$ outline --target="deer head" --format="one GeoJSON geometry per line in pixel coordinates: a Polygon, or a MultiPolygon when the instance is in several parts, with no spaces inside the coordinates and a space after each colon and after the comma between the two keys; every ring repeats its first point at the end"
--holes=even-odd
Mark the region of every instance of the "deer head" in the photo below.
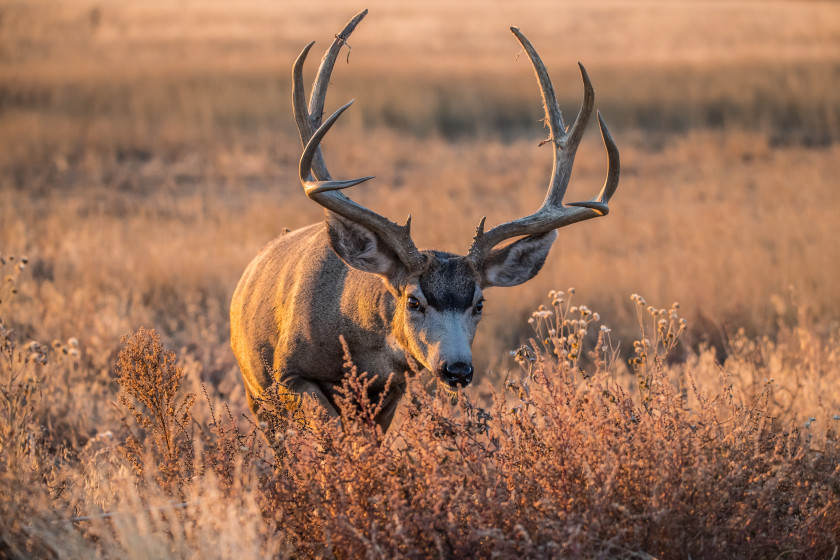
{"type": "Polygon", "coordinates": [[[504,223],[485,231],[485,218],[481,219],[471,246],[466,256],[417,249],[410,235],[411,216],[402,226],[352,201],[342,191],[374,177],[335,181],[327,169],[320,148],[321,141],[352,101],[341,107],[322,123],[322,117],[327,88],[338,52],[356,26],[367,13],[366,9],[353,18],[336,38],[321,63],[307,107],[301,69],[314,42],[305,47],[293,66],[293,90],[294,112],[304,149],[299,166],[300,179],[308,197],[325,208],[329,240],[333,250],[349,267],[378,276],[394,298],[393,338],[409,354],[450,386],[466,386],[472,379],[473,369],[470,347],[482,312],[484,288],[516,286],[534,277],[542,267],[561,227],[607,214],[609,201],[619,184],[619,152],[599,112],[598,119],[608,158],[607,178],[599,194],[591,200],[564,204],[563,200],[569,181],[576,152],[594,107],[594,91],[584,67],[580,65],[584,94],[583,102],[578,115],[570,129],[566,129],[546,67],[527,38],[514,26],[511,30],[533,63],[541,91],[550,135],[547,141],[553,148],[554,164],[545,199],[541,207],[531,215],[504,223]]]}

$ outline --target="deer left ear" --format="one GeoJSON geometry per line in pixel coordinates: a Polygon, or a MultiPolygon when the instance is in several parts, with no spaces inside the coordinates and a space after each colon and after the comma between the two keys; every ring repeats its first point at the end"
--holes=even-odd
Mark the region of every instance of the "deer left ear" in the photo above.
{"type": "Polygon", "coordinates": [[[500,249],[493,250],[485,259],[481,266],[482,288],[497,286],[502,287],[512,287],[523,283],[531,279],[540,271],[557,236],[556,230],[552,230],[547,233],[525,237],[500,249]]]}
{"type": "Polygon", "coordinates": [[[362,225],[344,218],[333,213],[328,213],[327,226],[330,244],[335,253],[349,266],[362,271],[378,275],[390,280],[396,277],[404,268],[396,254],[387,244],[383,243],[377,234],[362,225]]]}

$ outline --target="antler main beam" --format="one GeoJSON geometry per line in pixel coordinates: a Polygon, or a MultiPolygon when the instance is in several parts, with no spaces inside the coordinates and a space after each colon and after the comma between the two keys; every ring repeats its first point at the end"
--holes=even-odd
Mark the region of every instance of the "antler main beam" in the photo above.
{"type": "Polygon", "coordinates": [[[485,218],[481,219],[468,255],[476,264],[480,264],[495,246],[508,239],[521,236],[537,235],[584,220],[605,215],[609,212],[608,203],[618,187],[620,168],[619,152],[600,113],[598,117],[601,132],[608,156],[608,171],[605,183],[599,194],[589,201],[577,202],[563,206],[563,200],[570,178],[575,155],[594,105],[594,91],[585,68],[579,63],[584,87],[584,98],[578,115],[571,129],[567,132],[548,73],[538,54],[526,37],[515,27],[510,28],[530,58],[540,86],[545,112],[545,119],[550,131],[549,142],[554,146],[554,161],[551,178],[545,200],[542,205],[534,214],[497,226],[486,232],[484,228],[485,218]]]}
{"type": "Polygon", "coordinates": [[[301,182],[308,197],[330,211],[356,223],[363,225],[377,234],[397,255],[410,271],[419,270],[425,265],[425,260],[414,244],[410,234],[410,218],[401,226],[351,200],[339,191],[374,178],[366,177],[350,180],[333,180],[327,168],[320,149],[321,141],[338,118],[354,101],[345,104],[321,124],[325,100],[332,70],[340,50],[358,24],[368,13],[364,10],[351,19],[337,36],[322,59],[307,108],[305,97],[302,70],[307,56],[314,42],[307,44],[293,65],[293,100],[294,112],[302,143],[305,147],[299,166],[299,171],[301,182]]]}

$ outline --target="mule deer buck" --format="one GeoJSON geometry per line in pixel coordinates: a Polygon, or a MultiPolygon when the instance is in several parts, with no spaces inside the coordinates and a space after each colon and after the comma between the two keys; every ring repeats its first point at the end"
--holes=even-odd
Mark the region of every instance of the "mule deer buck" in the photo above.
{"type": "Polygon", "coordinates": [[[517,28],[510,28],[533,63],[541,90],[554,154],[553,170],[544,203],[534,214],[485,230],[485,218],[481,219],[467,256],[416,248],[410,234],[410,218],[401,226],[347,198],[341,191],[373,177],[335,181],[328,172],[319,145],[351,100],[322,123],[326,92],[339,50],[366,13],[365,9],[346,25],[323,57],[307,107],[301,68],[314,42],[306,46],[293,65],[293,98],[294,114],[304,148],[298,168],[305,195],[325,208],[326,220],[283,235],[269,244],[248,266],[235,291],[231,308],[232,346],[242,371],[251,410],[260,418],[266,390],[275,383],[292,399],[291,409],[303,394],[313,396],[331,416],[337,416],[335,397],[344,377],[343,350],[339,337],[343,335],[356,366],[373,377],[371,400],[384,402],[376,422],[386,431],[405,388],[410,359],[416,361],[449,387],[467,386],[474,376],[470,346],[482,313],[484,289],[496,286],[516,286],[534,277],[543,265],[560,227],[608,214],[608,202],[619,182],[619,153],[599,112],[598,118],[608,157],[607,179],[598,196],[589,201],[563,204],[563,198],[569,181],[575,154],[594,106],[594,90],[581,64],[584,96],[580,112],[570,130],[565,127],[546,68],[529,41],[517,28]],[[500,247],[504,240],[519,239],[500,247]]]}

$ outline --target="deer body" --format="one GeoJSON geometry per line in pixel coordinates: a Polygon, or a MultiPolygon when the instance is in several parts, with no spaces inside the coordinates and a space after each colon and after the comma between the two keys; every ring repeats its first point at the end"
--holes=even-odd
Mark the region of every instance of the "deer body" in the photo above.
{"type": "Polygon", "coordinates": [[[470,384],[473,376],[471,346],[483,307],[483,289],[495,286],[514,286],[529,280],[539,272],[557,235],[557,228],[608,213],[607,203],[617,187],[619,172],[618,152],[599,114],[599,121],[610,161],[607,179],[599,195],[590,201],[562,204],[574,157],[594,103],[594,92],[581,65],[585,95],[579,116],[567,133],[545,68],[529,41],[515,28],[511,28],[531,59],[541,88],[554,151],[554,167],[545,202],[535,214],[485,230],[482,218],[467,256],[435,251],[418,251],[410,237],[410,217],[402,227],[347,198],[341,191],[373,177],[344,181],[331,179],[319,147],[322,140],[350,102],[322,123],[323,107],[331,72],[340,48],[367,11],[354,17],[337,37],[323,59],[307,108],[303,93],[302,68],[312,42],[303,51],[293,67],[295,116],[304,147],[299,167],[301,182],[308,197],[326,209],[326,222],[302,228],[273,240],[249,265],[235,290],[231,307],[231,340],[242,372],[251,409],[260,419],[266,390],[274,384],[290,395],[290,409],[301,395],[312,395],[331,416],[336,416],[336,395],[344,376],[344,351],[339,337],[343,336],[355,365],[372,377],[371,401],[385,400],[376,422],[387,431],[404,388],[410,360],[431,371],[441,382],[453,388],[470,384]],[[499,248],[503,241],[519,238],[499,248]]]}
{"type": "Polygon", "coordinates": [[[320,402],[330,415],[336,416],[335,396],[344,374],[344,352],[337,334],[343,336],[357,367],[374,378],[371,397],[375,403],[393,375],[378,422],[387,429],[405,386],[405,373],[411,369],[407,360],[414,359],[426,368],[462,385],[468,384],[472,375],[471,345],[480,316],[474,307],[482,300],[481,277],[465,257],[437,251],[423,251],[428,266],[398,291],[373,274],[349,266],[338,257],[330,242],[327,224],[314,224],[289,233],[274,240],[248,266],[234,293],[231,309],[232,346],[239,360],[252,409],[259,415],[258,396],[276,381],[291,394],[309,394],[320,402]],[[405,316],[413,312],[400,304],[407,291],[423,303],[422,321],[411,321],[405,316]],[[460,378],[454,364],[461,364],[460,378]]]}
{"type": "Polygon", "coordinates": [[[325,224],[315,224],[281,236],[266,247],[247,268],[234,294],[231,311],[232,346],[240,362],[250,402],[276,381],[292,393],[313,395],[331,414],[335,414],[334,390],[343,376],[343,351],[337,333],[344,336],[358,367],[376,377],[374,387],[379,393],[384,387],[390,372],[395,372],[395,398],[404,382],[403,374],[408,368],[404,351],[400,348],[391,331],[395,300],[377,277],[349,267],[331,250],[325,224]]]}

